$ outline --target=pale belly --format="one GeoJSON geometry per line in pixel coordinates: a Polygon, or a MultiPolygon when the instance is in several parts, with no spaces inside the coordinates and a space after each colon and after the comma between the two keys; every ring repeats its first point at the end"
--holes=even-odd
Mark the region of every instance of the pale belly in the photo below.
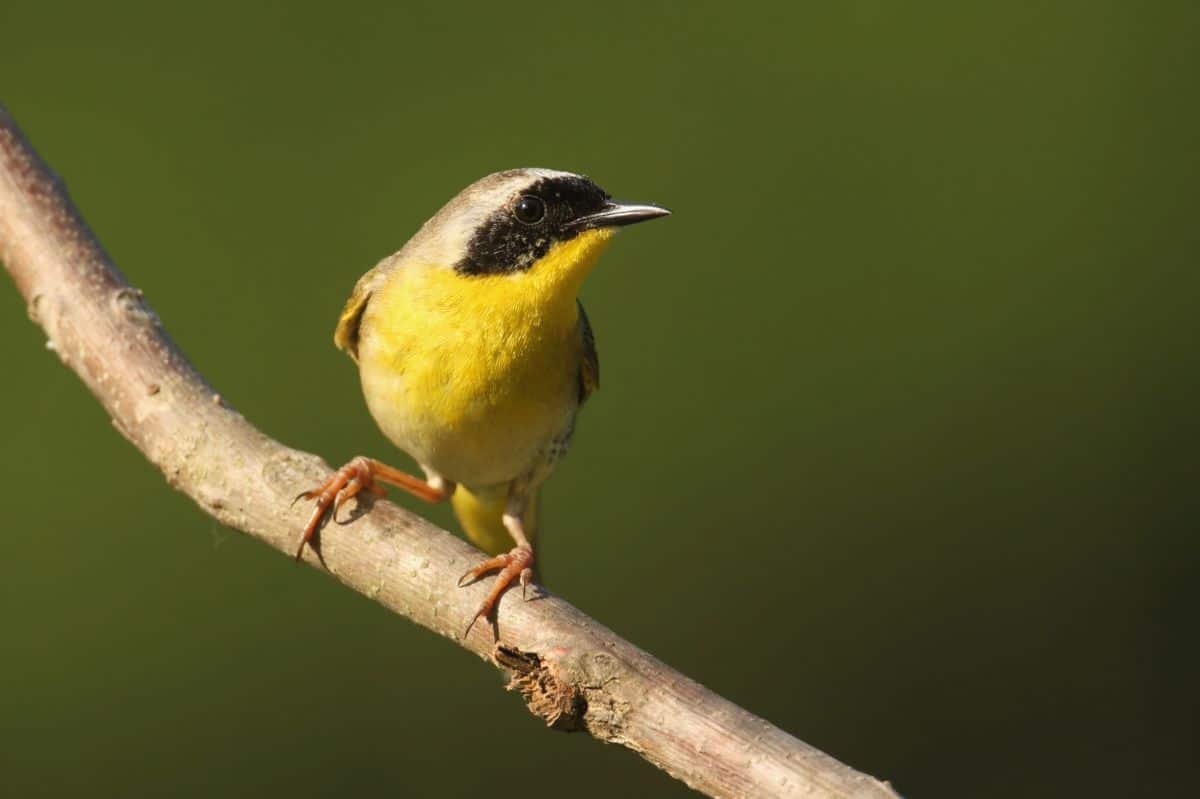
{"type": "Polygon", "coordinates": [[[539,348],[498,346],[485,338],[475,341],[461,336],[433,343],[374,336],[360,347],[360,369],[364,394],[372,416],[389,439],[425,467],[450,480],[474,488],[500,485],[534,475],[540,480],[565,449],[577,410],[578,364],[565,336],[542,344],[539,348]]]}

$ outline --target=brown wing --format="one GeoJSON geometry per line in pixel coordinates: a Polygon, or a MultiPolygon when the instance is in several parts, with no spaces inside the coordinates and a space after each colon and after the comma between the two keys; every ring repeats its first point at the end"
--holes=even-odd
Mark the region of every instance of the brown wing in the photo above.
{"type": "Polygon", "coordinates": [[[579,404],[582,405],[587,399],[599,386],[599,363],[595,340],[591,326],[582,303],[578,303],[579,319],[578,325],[581,342],[581,357],[578,381],[578,394],[579,404]]]}
{"type": "Polygon", "coordinates": [[[373,292],[384,276],[392,260],[389,257],[363,275],[357,282],[339,317],[334,333],[334,342],[337,347],[347,353],[357,362],[359,333],[362,317],[373,292]]]}

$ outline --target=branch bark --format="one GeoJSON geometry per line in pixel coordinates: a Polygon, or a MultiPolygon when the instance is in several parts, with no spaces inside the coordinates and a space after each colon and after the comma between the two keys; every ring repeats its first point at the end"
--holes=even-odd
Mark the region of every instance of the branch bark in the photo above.
{"type": "MultiPolygon", "coordinates": [[[[465,640],[459,638],[463,623],[479,604],[488,581],[459,590],[455,579],[480,557],[466,542],[389,503],[381,502],[350,524],[328,526],[320,533],[320,557],[306,549],[306,560],[386,607],[454,641],[510,673],[509,687],[521,691],[531,711],[553,728],[585,731],[603,741],[621,744],[693,788],[713,796],[897,797],[888,785],[856,771],[715,694],[627,642],[557,596],[525,603],[509,591],[499,607],[500,646],[488,625],[478,624],[465,640]]],[[[0,256],[53,349],[80,377],[105,408],[117,429],[163,472],[169,484],[194,499],[206,513],[286,554],[293,549],[310,507],[289,508],[293,496],[327,477],[330,468],[318,457],[285,446],[260,432],[220,397],[168,337],[155,313],[112,263],[67,196],[64,186],[35,152],[5,108],[0,105],[0,256]]]]}

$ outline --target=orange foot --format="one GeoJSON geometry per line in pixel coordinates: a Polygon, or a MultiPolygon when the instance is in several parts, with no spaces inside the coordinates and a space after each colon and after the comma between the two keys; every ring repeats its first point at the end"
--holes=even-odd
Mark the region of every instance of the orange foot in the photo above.
{"type": "Polygon", "coordinates": [[[526,590],[532,579],[532,565],[534,558],[532,550],[529,546],[519,545],[507,553],[490,558],[465,573],[458,581],[459,587],[464,587],[488,572],[497,569],[501,570],[494,585],[465,629],[463,635],[464,639],[479,618],[488,616],[505,590],[519,577],[522,588],[522,597],[526,598],[526,590]]]}
{"type": "Polygon", "coordinates": [[[295,557],[298,561],[302,556],[305,544],[309,543],[332,506],[334,517],[344,503],[364,490],[378,497],[386,496],[386,491],[376,480],[399,487],[420,498],[432,502],[445,501],[453,491],[453,485],[443,488],[435,487],[425,481],[373,459],[360,456],[348,462],[327,479],[322,485],[298,495],[294,501],[316,499],[317,503],[313,513],[303,532],[295,557]]]}

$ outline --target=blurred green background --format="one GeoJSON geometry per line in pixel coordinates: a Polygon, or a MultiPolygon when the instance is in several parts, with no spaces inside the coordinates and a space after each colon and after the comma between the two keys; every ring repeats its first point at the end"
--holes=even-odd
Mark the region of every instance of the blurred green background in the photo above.
{"type": "MultiPolygon", "coordinates": [[[[1194,3],[905,4],[861,1],[819,6],[745,3],[439,4],[208,3],[202,12],[152,3],[2,4],[0,97],[67,183],[89,222],[189,355],[233,404],[272,435],[338,463],[359,452],[405,462],[372,426],[351,363],[331,346],[332,324],[353,282],[465,184],[496,169],[532,164],[586,172],[619,197],[666,203],[676,216],[623,234],[584,290],[603,361],[603,386],[584,414],[572,454],[547,487],[543,564],[550,588],[704,684],[911,796],[1163,795],[1194,771],[1197,578],[1198,234],[1200,13],[1194,3]]],[[[0,781],[6,796],[683,795],[688,791],[622,749],[543,730],[488,667],[446,642],[212,521],[153,472],[52,354],[13,290],[0,289],[5,428],[0,480],[6,512],[0,670],[0,781]]]]}

